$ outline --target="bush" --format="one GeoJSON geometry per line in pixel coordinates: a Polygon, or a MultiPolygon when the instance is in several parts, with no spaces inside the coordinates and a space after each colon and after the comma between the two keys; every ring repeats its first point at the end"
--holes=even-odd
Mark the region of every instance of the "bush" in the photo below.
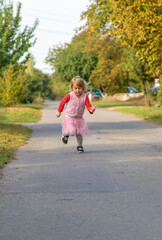
{"type": "Polygon", "coordinates": [[[24,70],[19,69],[15,71],[13,66],[11,64],[5,71],[4,69],[3,75],[4,76],[0,77],[0,101],[5,107],[12,106],[13,106],[18,103],[22,103],[24,99],[25,99],[27,94],[26,77],[23,71],[24,70]]]}
{"type": "Polygon", "coordinates": [[[160,85],[160,86],[157,96],[158,101],[161,103],[162,103],[162,79],[160,85]]]}

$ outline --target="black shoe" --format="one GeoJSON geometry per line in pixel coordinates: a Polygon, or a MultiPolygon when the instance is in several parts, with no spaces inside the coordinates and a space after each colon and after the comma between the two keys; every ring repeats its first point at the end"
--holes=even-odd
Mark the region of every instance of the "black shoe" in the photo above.
{"type": "Polygon", "coordinates": [[[62,135],[61,139],[64,144],[67,144],[68,142],[68,140],[69,136],[66,136],[62,135]]]}
{"type": "Polygon", "coordinates": [[[77,149],[78,153],[83,153],[84,151],[82,146],[78,146],[77,149]]]}

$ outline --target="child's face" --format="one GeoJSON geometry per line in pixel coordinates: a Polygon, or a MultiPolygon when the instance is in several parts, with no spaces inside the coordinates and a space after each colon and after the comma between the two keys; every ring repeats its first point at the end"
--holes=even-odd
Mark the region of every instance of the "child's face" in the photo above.
{"type": "Polygon", "coordinates": [[[83,91],[83,88],[79,86],[75,83],[74,84],[72,89],[76,96],[79,97],[80,97],[83,91]]]}

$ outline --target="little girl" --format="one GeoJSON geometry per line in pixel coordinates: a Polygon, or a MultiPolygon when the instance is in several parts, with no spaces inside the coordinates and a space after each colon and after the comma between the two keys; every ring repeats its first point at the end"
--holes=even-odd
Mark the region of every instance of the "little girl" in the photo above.
{"type": "Polygon", "coordinates": [[[95,111],[95,107],[92,107],[89,101],[88,95],[85,92],[87,88],[87,84],[86,83],[81,77],[77,76],[71,80],[71,92],[64,97],[60,103],[58,110],[55,115],[59,118],[64,108],[65,103],[67,103],[65,115],[62,125],[62,134],[63,132],[62,139],[63,144],[67,144],[69,135],[76,135],[77,141],[78,146],[77,147],[78,152],[80,153],[84,152],[82,144],[83,142],[83,135],[88,135],[89,131],[88,126],[86,122],[82,117],[84,113],[85,107],[86,106],[88,110],[91,114],[95,111]]]}

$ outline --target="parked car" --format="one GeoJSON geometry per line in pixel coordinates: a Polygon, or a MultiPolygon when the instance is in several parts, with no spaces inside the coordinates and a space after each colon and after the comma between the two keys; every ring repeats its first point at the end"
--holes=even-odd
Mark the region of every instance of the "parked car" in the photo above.
{"type": "Polygon", "coordinates": [[[102,96],[94,92],[92,92],[88,94],[90,102],[92,100],[98,100],[102,98],[102,96]]]}
{"type": "Polygon", "coordinates": [[[92,91],[94,94],[101,96],[99,97],[103,97],[102,96],[99,89],[97,89],[92,91]]]}
{"type": "Polygon", "coordinates": [[[153,96],[156,96],[160,87],[160,85],[156,86],[155,86],[151,88],[150,87],[150,91],[153,96]]]}
{"type": "Polygon", "coordinates": [[[127,87],[127,89],[126,93],[132,94],[140,92],[136,89],[131,87],[127,87]]]}

